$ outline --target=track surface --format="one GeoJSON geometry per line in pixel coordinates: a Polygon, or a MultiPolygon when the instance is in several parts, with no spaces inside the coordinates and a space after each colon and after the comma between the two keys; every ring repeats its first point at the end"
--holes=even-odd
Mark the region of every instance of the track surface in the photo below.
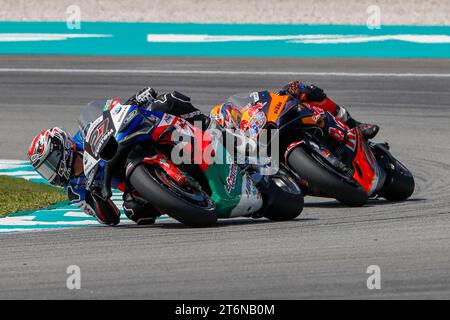
{"type": "MultiPolygon", "coordinates": [[[[267,298],[450,298],[450,187],[449,160],[450,78],[413,77],[348,77],[310,75],[303,80],[318,84],[341,105],[349,106],[353,117],[379,124],[383,128],[377,140],[389,140],[393,151],[415,174],[417,185],[413,199],[403,203],[373,202],[363,208],[349,209],[331,201],[309,198],[300,220],[283,223],[238,219],[221,222],[218,227],[206,229],[190,229],[175,223],[162,223],[149,227],[124,226],[115,228],[85,228],[60,231],[0,235],[0,298],[152,298],[157,299],[238,298],[242,299],[267,298]],[[66,268],[70,265],[80,265],[82,275],[81,290],[66,290],[66,268]],[[370,264],[381,267],[382,290],[368,290],[366,269],[370,264]]],[[[276,88],[293,78],[279,75],[264,76],[246,75],[153,75],[10,73],[0,72],[0,134],[1,158],[24,159],[24,152],[32,136],[45,127],[55,124],[74,130],[80,106],[93,99],[129,95],[148,83],[160,90],[176,89],[192,96],[194,102],[204,110],[233,93],[265,88],[276,88]]],[[[23,57],[1,56],[0,68],[79,68],[201,70],[241,70],[339,72],[439,73],[450,70],[450,60],[284,60],[132,58],[50,57],[23,57]]]]}

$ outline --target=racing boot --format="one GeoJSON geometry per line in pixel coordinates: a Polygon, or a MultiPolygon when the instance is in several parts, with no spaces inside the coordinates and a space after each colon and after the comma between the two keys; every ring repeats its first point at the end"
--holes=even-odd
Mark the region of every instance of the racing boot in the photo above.
{"type": "Polygon", "coordinates": [[[348,111],[343,107],[339,106],[337,106],[336,112],[335,116],[340,119],[348,125],[351,129],[357,127],[359,127],[362,133],[367,140],[372,139],[378,134],[380,128],[379,126],[374,124],[362,123],[352,118],[348,111]]]}
{"type": "Polygon", "coordinates": [[[158,210],[151,205],[133,197],[128,191],[123,194],[123,208],[127,217],[131,220],[135,222],[139,225],[150,225],[155,223],[156,219],[160,214],[158,210]]]}

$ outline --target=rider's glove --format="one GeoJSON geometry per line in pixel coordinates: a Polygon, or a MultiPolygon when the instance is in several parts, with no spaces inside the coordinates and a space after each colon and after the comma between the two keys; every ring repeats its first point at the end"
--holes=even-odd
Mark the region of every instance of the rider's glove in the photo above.
{"type": "Polygon", "coordinates": [[[146,87],[136,94],[136,102],[139,104],[144,104],[152,101],[157,97],[157,93],[156,92],[153,88],[149,87],[146,87]]]}
{"type": "Polygon", "coordinates": [[[139,106],[143,106],[149,103],[151,103],[156,99],[157,95],[157,93],[153,88],[149,87],[146,87],[141,90],[135,95],[129,98],[125,104],[134,104],[139,106]]]}
{"type": "Polygon", "coordinates": [[[306,87],[305,85],[304,91],[306,98],[307,101],[312,101],[319,102],[324,100],[327,96],[322,89],[314,85],[307,85],[306,87]]]}
{"type": "Polygon", "coordinates": [[[290,95],[297,99],[304,101],[318,101],[316,102],[323,101],[327,97],[322,89],[314,85],[306,85],[299,81],[292,81],[283,87],[282,92],[290,95]]]}

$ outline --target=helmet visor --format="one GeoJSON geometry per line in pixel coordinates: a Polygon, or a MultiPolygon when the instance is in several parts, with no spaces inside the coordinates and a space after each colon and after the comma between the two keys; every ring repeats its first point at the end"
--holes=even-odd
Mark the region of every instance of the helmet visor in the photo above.
{"type": "Polygon", "coordinates": [[[58,177],[59,177],[58,173],[61,160],[62,156],[62,154],[61,150],[58,150],[54,149],[50,154],[35,170],[45,179],[50,183],[53,184],[57,183],[58,177]]]}

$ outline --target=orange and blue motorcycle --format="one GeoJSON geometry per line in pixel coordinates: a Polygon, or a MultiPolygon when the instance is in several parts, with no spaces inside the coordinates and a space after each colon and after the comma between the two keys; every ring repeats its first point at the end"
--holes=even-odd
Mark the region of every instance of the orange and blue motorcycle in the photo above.
{"type": "Polygon", "coordinates": [[[235,130],[257,142],[263,131],[275,132],[265,144],[266,149],[271,150],[272,141],[277,141],[277,154],[284,155],[282,162],[296,178],[305,195],[335,198],[342,203],[351,206],[363,206],[371,197],[381,197],[394,201],[400,201],[409,198],[414,191],[415,185],[413,176],[409,170],[391,154],[388,143],[376,143],[366,140],[358,127],[350,129],[346,124],[314,104],[305,103],[289,96],[281,95],[267,91],[236,95],[211,110],[210,117],[218,122],[224,129],[235,130]]]}

